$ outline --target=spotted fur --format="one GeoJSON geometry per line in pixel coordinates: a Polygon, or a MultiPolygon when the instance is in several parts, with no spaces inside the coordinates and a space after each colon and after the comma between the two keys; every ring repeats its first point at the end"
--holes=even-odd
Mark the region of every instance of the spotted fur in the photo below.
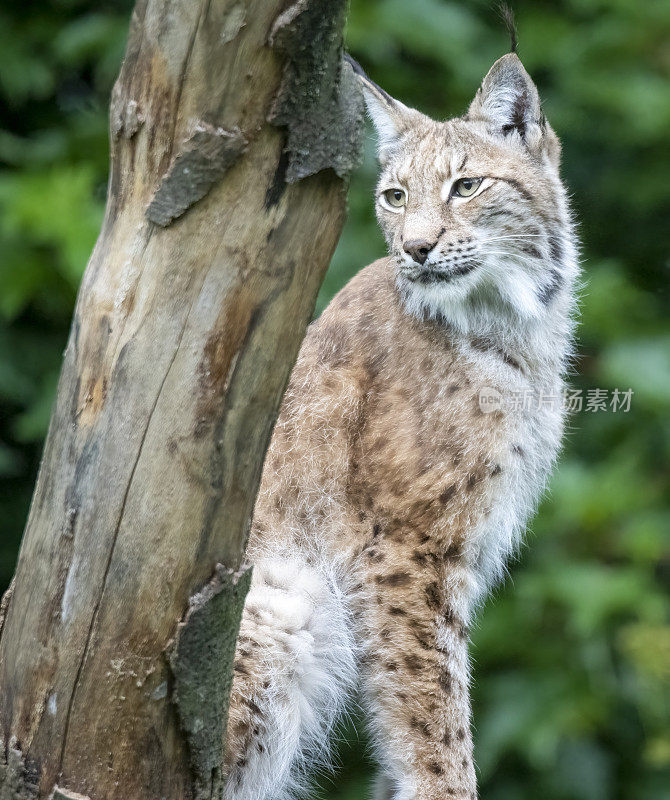
{"type": "Polygon", "coordinates": [[[476,604],[503,572],[542,491],[560,445],[564,418],[558,402],[514,410],[502,405],[488,414],[479,401],[480,392],[559,395],[569,355],[577,268],[575,236],[558,170],[559,142],[541,112],[537,91],[516,56],[510,53],[493,66],[465,116],[439,123],[399,103],[368,80],[356,65],[378,135],[381,170],[376,211],[389,246],[389,256],[360,271],[309,329],[293,372],[267,456],[248,549],[255,571],[238,642],[225,764],[227,800],[260,800],[292,797],[304,787],[309,763],[326,764],[329,733],[355,687],[359,687],[380,769],[374,792],[379,800],[438,800],[477,797],[470,727],[468,637],[476,604]],[[455,197],[454,183],[463,177],[483,178],[472,198],[455,197]],[[406,204],[399,210],[384,203],[384,192],[395,187],[405,192],[406,204]]]}

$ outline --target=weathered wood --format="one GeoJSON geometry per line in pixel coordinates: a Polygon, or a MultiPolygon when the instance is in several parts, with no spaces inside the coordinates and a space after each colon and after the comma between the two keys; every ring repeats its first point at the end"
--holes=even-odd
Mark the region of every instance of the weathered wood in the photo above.
{"type": "MultiPolygon", "coordinates": [[[[340,59],[344,0],[300,0],[289,9],[283,0],[139,0],[133,14],[126,58],[113,93],[110,121],[112,152],[107,214],[80,289],[46,445],[0,640],[0,797],[180,798],[217,797],[222,787],[212,754],[217,744],[191,736],[198,728],[197,704],[220,703],[226,695],[235,635],[214,642],[219,672],[192,650],[207,645],[208,620],[223,607],[233,629],[245,594],[236,580],[221,577],[239,569],[263,459],[280,399],[344,219],[346,176],[357,156],[361,107],[340,59]],[[182,710],[173,701],[177,684],[182,710]],[[299,120],[285,110],[300,109],[299,120]]],[[[209,715],[211,730],[222,734],[226,708],[209,715]]]]}

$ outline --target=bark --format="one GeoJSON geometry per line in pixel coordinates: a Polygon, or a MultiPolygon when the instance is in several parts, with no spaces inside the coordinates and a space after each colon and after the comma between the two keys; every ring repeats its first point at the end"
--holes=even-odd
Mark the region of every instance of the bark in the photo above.
{"type": "Polygon", "coordinates": [[[362,102],[340,57],[345,0],[227,0],[140,0],[133,12],[127,54],[110,104],[111,169],[106,218],[80,289],[48,436],[19,558],[13,591],[4,601],[0,647],[0,800],[41,797],[140,798],[218,797],[221,791],[220,762],[234,645],[249,574],[243,563],[244,547],[263,460],[280,399],[344,219],[347,174],[358,157],[362,102]]]}

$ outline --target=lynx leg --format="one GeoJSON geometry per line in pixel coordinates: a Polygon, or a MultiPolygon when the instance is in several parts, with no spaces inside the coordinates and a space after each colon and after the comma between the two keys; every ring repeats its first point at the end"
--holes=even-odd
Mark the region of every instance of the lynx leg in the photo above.
{"type": "Polygon", "coordinates": [[[255,563],[252,584],[245,606],[237,647],[224,765],[226,800],[260,800],[293,796],[304,788],[305,766],[327,759],[329,735],[354,681],[355,663],[353,641],[345,605],[333,582],[298,558],[271,558],[255,563]]]}
{"type": "Polygon", "coordinates": [[[449,798],[472,800],[477,796],[470,727],[469,672],[467,645],[467,610],[468,574],[457,562],[445,564],[442,558],[414,549],[404,553],[396,544],[381,542],[362,557],[369,560],[365,570],[365,591],[358,619],[361,626],[359,634],[368,645],[362,659],[363,688],[370,716],[372,733],[382,770],[375,792],[377,800],[442,800],[449,798]]]}

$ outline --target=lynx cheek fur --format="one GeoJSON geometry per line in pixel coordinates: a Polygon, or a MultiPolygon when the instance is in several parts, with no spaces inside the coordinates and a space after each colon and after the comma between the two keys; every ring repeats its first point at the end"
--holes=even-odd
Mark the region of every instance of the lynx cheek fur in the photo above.
{"type": "Polygon", "coordinates": [[[560,444],[563,422],[559,398],[571,340],[574,284],[578,273],[574,233],[559,172],[559,142],[542,114],[537,91],[516,55],[508,54],[493,65],[465,116],[438,123],[392,99],[366,77],[354,61],[379,138],[380,175],[376,209],[390,255],[360,271],[309,329],[287,391],[266,461],[248,549],[254,572],[238,642],[225,763],[228,800],[287,798],[304,788],[307,766],[326,763],[329,734],[350,693],[359,688],[381,769],[375,790],[380,800],[477,798],[470,728],[468,630],[475,605],[502,572],[541,493],[560,444]],[[503,397],[526,396],[521,408],[502,404],[491,412],[480,404],[480,390],[503,397]]]}

